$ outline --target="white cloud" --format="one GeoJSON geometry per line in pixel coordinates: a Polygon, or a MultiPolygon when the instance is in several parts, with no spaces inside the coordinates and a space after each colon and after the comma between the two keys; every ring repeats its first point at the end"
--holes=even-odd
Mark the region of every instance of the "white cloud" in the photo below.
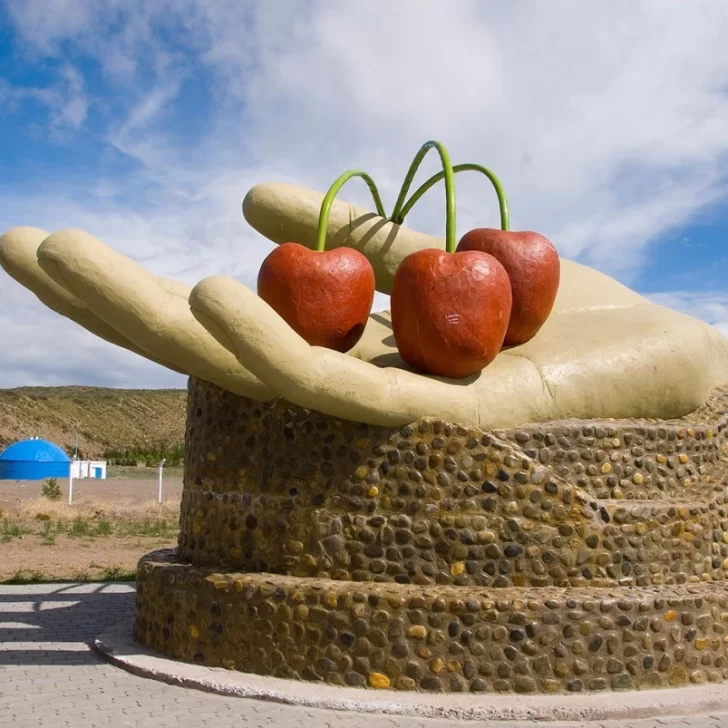
{"type": "Polygon", "coordinates": [[[4,103],[12,104],[16,110],[22,102],[29,99],[39,102],[47,108],[49,116],[48,121],[48,132],[56,139],[63,140],[64,134],[71,130],[76,131],[85,123],[88,112],[88,101],[83,77],[71,64],[63,63],[58,72],[58,82],[45,86],[14,86],[6,82],[0,87],[4,103]]]}
{"type": "Polygon", "coordinates": [[[19,33],[21,39],[32,51],[52,53],[57,42],[67,39],[74,39],[92,24],[94,17],[100,9],[100,3],[95,1],[86,2],[82,0],[55,0],[51,3],[32,0],[5,0],[6,8],[19,33]]]}
{"type": "Polygon", "coordinates": [[[77,70],[68,64],[64,64],[59,74],[63,85],[58,94],[58,104],[52,105],[53,115],[50,124],[78,129],[86,120],[88,109],[88,103],[85,91],[85,85],[82,77],[77,70]]]}
{"type": "MultiPolygon", "coordinates": [[[[455,162],[478,161],[496,170],[510,195],[513,227],[539,230],[551,238],[565,257],[575,257],[630,282],[639,272],[649,243],[666,230],[682,225],[726,194],[728,119],[728,6],[706,0],[670,4],[657,0],[563,0],[502,3],[495,1],[386,0],[241,2],[100,0],[6,0],[27,58],[57,59],[71,51],[103,71],[105,93],[85,101],[103,109],[113,101],[124,112],[109,123],[105,142],[135,162],[138,168],[123,179],[93,179],[69,189],[62,178],[40,180],[32,192],[9,185],[0,196],[0,228],[22,223],[56,228],[69,225],[86,228],[156,271],[192,282],[210,273],[231,272],[253,286],[258,266],[272,246],[245,225],[239,204],[249,186],[265,180],[294,181],[324,190],[343,169],[362,166],[374,175],[391,210],[402,177],[417,147],[428,138],[439,138],[448,146],[455,162]],[[186,81],[206,71],[210,106],[205,133],[191,145],[166,132],[171,113],[197,114],[195,107],[174,107],[184,96],[186,81]]],[[[486,181],[472,174],[458,176],[459,230],[498,223],[495,196],[486,181]]],[[[433,233],[445,227],[441,189],[430,192],[409,219],[412,225],[433,233]]],[[[86,110],[70,103],[60,117],[83,127],[86,110]]],[[[365,186],[354,181],[343,196],[368,203],[365,186]]],[[[418,179],[438,169],[436,155],[431,152],[418,179]]],[[[71,99],[72,77],[58,80],[71,99]]]]}

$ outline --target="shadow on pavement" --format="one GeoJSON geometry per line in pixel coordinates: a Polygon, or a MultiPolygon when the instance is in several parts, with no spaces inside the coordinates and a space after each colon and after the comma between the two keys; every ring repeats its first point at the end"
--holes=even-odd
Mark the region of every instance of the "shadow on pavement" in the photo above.
{"type": "Polygon", "coordinates": [[[99,634],[125,619],[131,620],[134,606],[135,592],[127,588],[134,584],[105,583],[92,585],[75,583],[76,584],[48,585],[48,590],[41,593],[23,586],[4,586],[0,588],[0,666],[45,665],[84,665],[95,664],[102,661],[91,649],[90,644],[99,634]]]}

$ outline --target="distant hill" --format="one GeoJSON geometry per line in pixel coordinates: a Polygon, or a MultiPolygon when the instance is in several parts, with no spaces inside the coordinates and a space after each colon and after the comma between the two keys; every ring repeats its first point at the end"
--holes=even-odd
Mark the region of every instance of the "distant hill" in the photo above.
{"type": "Polygon", "coordinates": [[[66,387],[27,387],[0,391],[0,449],[13,442],[35,436],[54,442],[73,455],[76,431],[78,435],[79,454],[86,458],[101,457],[106,450],[145,449],[155,450],[160,444],[173,447],[181,445],[184,439],[187,391],[183,390],[131,390],[70,386],[66,387]]]}

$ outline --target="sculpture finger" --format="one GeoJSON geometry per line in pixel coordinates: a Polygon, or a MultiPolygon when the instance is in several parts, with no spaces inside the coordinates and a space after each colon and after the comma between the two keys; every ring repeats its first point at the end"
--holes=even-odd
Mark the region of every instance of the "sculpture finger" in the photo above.
{"type": "Polygon", "coordinates": [[[46,231],[31,227],[17,227],[9,230],[0,237],[0,265],[14,279],[33,293],[46,306],[57,313],[73,321],[100,338],[180,373],[186,373],[170,362],[164,361],[144,351],[92,312],[68,290],[54,281],[39,265],[36,252],[44,239],[50,234],[46,231]]]}
{"type": "MultiPolygon", "coordinates": [[[[234,348],[241,363],[291,402],[344,419],[379,425],[399,425],[427,416],[438,416],[453,422],[472,424],[499,422],[512,419],[514,412],[505,394],[524,385],[539,390],[543,389],[538,375],[528,363],[521,360],[509,366],[500,365],[488,370],[487,380],[492,386],[489,396],[482,397],[483,388],[477,379],[457,382],[424,377],[409,371],[393,367],[381,368],[372,363],[327,349],[310,346],[289,327],[269,305],[237,281],[224,277],[212,277],[201,281],[191,290],[190,305],[194,315],[215,336],[234,348]]],[[[537,398],[528,405],[530,416],[547,411],[547,397],[537,398]]],[[[516,408],[515,416],[529,416],[516,408]]]]}
{"type": "Polygon", "coordinates": [[[214,383],[234,393],[257,399],[268,399],[276,396],[273,391],[240,365],[234,356],[217,342],[191,315],[183,284],[159,279],[141,266],[83,231],[66,229],[55,233],[46,238],[38,250],[38,260],[41,267],[52,279],[72,293],[109,325],[146,352],[166,361],[188,373],[214,383]]]}

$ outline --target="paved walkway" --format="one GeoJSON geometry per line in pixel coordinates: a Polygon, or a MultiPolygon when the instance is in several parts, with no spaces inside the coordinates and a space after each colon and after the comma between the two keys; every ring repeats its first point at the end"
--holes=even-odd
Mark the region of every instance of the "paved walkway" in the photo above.
{"type": "Polygon", "coordinates": [[[131,615],[133,607],[133,587],[121,584],[54,585],[0,586],[0,726],[23,728],[30,726],[70,726],[74,728],[109,726],[116,728],[183,728],[209,725],[221,728],[229,726],[291,728],[438,728],[456,725],[460,728],[575,728],[583,725],[596,728],[728,728],[728,705],[724,714],[618,722],[580,723],[487,722],[455,724],[451,721],[365,715],[299,708],[266,702],[224,697],[172,686],[134,676],[101,660],[87,646],[91,639],[131,615]]]}

